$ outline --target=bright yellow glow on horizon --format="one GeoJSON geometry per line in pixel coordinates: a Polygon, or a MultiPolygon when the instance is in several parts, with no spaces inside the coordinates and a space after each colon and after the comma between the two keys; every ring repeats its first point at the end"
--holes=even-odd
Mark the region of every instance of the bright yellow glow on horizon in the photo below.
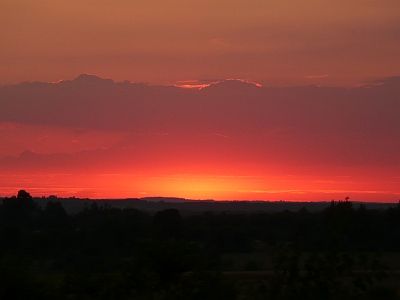
{"type": "Polygon", "coordinates": [[[0,196],[12,196],[21,188],[37,196],[55,194],[61,197],[118,198],[161,196],[201,199],[276,200],[325,200],[344,198],[397,202],[400,197],[400,143],[398,123],[400,75],[399,0],[367,1],[276,0],[224,1],[201,0],[139,1],[57,1],[51,0],[29,1],[0,0],[0,196]]]}
{"type": "Polygon", "coordinates": [[[25,189],[33,195],[38,197],[52,195],[56,195],[60,197],[70,197],[100,199],[115,199],[153,197],[174,197],[198,200],[265,200],[276,201],[280,200],[293,201],[329,201],[333,199],[339,200],[349,196],[351,200],[360,201],[369,201],[398,202],[397,198],[388,198],[389,195],[396,194],[400,197],[400,193],[395,191],[395,186],[391,186],[392,190],[382,189],[378,190],[358,189],[359,184],[352,185],[347,189],[334,189],[335,184],[325,184],[325,188],[316,188],[322,184],[313,185],[307,180],[302,183],[300,179],[289,178],[285,180],[275,177],[231,176],[202,176],[182,174],[170,176],[147,177],[125,174],[104,174],[100,175],[88,174],[75,175],[69,174],[39,174],[35,175],[29,174],[16,174],[6,176],[0,175],[3,185],[0,189],[0,196],[11,196],[16,194],[19,189],[25,189]]]}

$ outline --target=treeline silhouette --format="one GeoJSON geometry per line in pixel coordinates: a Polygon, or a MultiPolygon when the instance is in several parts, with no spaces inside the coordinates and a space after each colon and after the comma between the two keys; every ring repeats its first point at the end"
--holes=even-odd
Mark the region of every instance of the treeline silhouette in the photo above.
{"type": "Polygon", "coordinates": [[[260,299],[397,299],[397,289],[378,283],[393,273],[382,264],[381,253],[400,252],[400,205],[384,210],[371,210],[362,205],[356,207],[349,201],[333,201],[324,211],[309,213],[305,207],[296,212],[285,211],[274,213],[250,213],[236,214],[207,212],[184,217],[175,209],[166,209],[152,215],[132,208],[126,209],[115,208],[109,203],[99,205],[96,201],[86,205],[83,210],[74,215],[68,215],[60,202],[50,201],[42,209],[27,192],[21,189],[16,197],[5,198],[0,206],[0,299],[237,299],[244,296],[260,299]],[[247,254],[267,252],[271,259],[271,265],[262,267],[252,264],[247,265],[247,271],[260,271],[255,279],[248,278],[245,272],[227,272],[223,262],[224,255],[228,253],[247,254]]]}

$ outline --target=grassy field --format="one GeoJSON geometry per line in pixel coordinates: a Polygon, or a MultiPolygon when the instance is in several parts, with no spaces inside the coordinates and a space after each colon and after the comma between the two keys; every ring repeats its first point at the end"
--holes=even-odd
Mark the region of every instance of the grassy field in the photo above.
{"type": "MultiPolygon", "coordinates": [[[[241,253],[223,254],[221,259],[223,273],[234,281],[239,295],[239,299],[264,299],[267,297],[262,295],[262,291],[267,290],[273,283],[274,278],[277,274],[274,269],[275,263],[270,251],[261,251],[254,253],[241,253]]],[[[365,289],[369,292],[367,299],[400,299],[400,253],[387,252],[389,253],[382,253],[379,260],[386,270],[384,275],[381,280],[374,278],[372,283],[365,289]]],[[[371,270],[366,269],[365,267],[355,266],[353,269],[352,276],[341,276],[335,279],[341,284],[342,288],[353,287],[355,278],[367,278],[372,274],[371,270]]],[[[298,261],[299,269],[299,276],[302,277],[306,276],[306,271],[304,268],[304,262],[311,254],[306,252],[302,254],[298,261]]],[[[367,253],[371,258],[374,253],[367,253]]],[[[363,295],[357,299],[363,299],[363,295]]]]}

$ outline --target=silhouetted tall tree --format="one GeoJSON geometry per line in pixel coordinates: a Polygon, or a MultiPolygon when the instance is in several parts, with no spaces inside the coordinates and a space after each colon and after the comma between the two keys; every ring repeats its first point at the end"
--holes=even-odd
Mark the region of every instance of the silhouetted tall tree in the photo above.
{"type": "Polygon", "coordinates": [[[2,218],[5,222],[19,224],[26,223],[30,220],[32,216],[35,211],[39,211],[40,209],[39,205],[33,201],[32,196],[24,190],[19,190],[17,197],[6,198],[3,200],[2,213],[2,218]]]}

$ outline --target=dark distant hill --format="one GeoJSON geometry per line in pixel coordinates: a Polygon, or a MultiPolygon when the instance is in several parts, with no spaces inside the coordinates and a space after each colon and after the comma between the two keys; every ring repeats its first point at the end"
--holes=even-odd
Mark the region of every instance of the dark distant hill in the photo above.
{"type": "MultiPolygon", "coordinates": [[[[68,214],[75,214],[79,212],[84,208],[85,204],[90,206],[91,203],[96,202],[100,205],[107,203],[113,207],[122,209],[127,208],[133,208],[153,214],[159,211],[171,208],[177,209],[184,215],[198,214],[207,211],[232,213],[236,214],[241,213],[274,212],[279,212],[286,211],[297,212],[304,207],[310,212],[318,212],[328,207],[331,203],[330,201],[312,202],[271,201],[226,201],[204,200],[195,200],[172,197],[151,197],[139,198],[117,199],[96,199],[64,198],[59,198],[54,195],[49,197],[33,198],[43,209],[48,201],[61,202],[64,208],[68,214]]],[[[398,205],[394,203],[353,202],[353,207],[358,208],[360,204],[364,204],[367,209],[374,209],[383,210],[398,205]]],[[[0,197],[0,204],[4,200],[0,197]]]]}

